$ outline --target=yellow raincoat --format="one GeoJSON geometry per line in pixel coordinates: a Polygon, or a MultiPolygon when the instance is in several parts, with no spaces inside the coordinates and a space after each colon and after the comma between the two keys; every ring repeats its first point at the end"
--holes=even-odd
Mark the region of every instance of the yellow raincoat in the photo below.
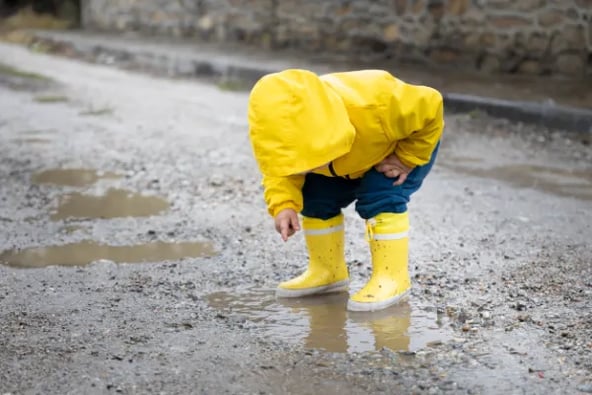
{"type": "Polygon", "coordinates": [[[304,183],[304,173],[310,171],[328,176],[342,176],[350,178],[358,178],[393,152],[408,167],[422,166],[428,162],[443,130],[443,102],[441,94],[432,88],[407,84],[385,71],[371,70],[327,74],[319,76],[307,70],[291,69],[265,76],[254,86],[249,99],[249,133],[254,154],[263,175],[264,194],[269,213],[274,216],[283,209],[292,208],[298,212],[302,211],[302,196],[301,189],[304,183]],[[327,168],[326,164],[331,164],[331,174],[327,168]]]}

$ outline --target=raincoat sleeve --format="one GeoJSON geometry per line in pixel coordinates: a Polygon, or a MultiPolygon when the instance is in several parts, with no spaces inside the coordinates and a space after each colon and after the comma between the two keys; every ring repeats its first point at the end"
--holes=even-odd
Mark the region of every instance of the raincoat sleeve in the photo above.
{"type": "Polygon", "coordinates": [[[269,214],[274,218],[281,210],[289,208],[294,209],[297,213],[301,211],[303,207],[302,189],[305,177],[304,175],[292,175],[294,176],[281,177],[263,176],[264,197],[267,205],[269,214]]]}
{"type": "Polygon", "coordinates": [[[441,94],[436,90],[428,87],[412,85],[396,80],[390,104],[390,130],[395,132],[397,141],[395,152],[400,161],[407,166],[412,167],[424,165],[429,162],[431,155],[441,136],[444,128],[443,107],[443,99],[441,94]]]}

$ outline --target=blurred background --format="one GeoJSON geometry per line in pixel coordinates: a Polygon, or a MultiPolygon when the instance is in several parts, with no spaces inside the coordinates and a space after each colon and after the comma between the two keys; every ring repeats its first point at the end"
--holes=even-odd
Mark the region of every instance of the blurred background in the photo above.
{"type": "Polygon", "coordinates": [[[347,61],[366,62],[395,62],[493,74],[550,75],[573,80],[591,79],[592,73],[592,0],[369,0],[365,1],[317,0],[286,1],[272,0],[0,0],[1,30],[5,40],[24,40],[14,29],[27,28],[81,28],[85,30],[136,33],[168,37],[189,38],[202,41],[246,44],[260,49],[305,51],[313,56],[347,61]]]}

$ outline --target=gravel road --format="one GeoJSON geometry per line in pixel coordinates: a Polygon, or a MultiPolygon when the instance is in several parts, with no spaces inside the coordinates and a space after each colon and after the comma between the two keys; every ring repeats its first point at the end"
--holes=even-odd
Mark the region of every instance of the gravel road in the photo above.
{"type": "MultiPolygon", "coordinates": [[[[589,134],[547,130],[487,117],[479,113],[448,115],[439,161],[410,206],[411,229],[410,254],[413,289],[410,301],[380,314],[357,314],[345,312],[346,294],[293,301],[277,301],[272,294],[277,282],[301,271],[306,259],[301,234],[284,244],[274,232],[263,203],[259,176],[248,144],[246,114],[247,93],[197,81],[159,78],[32,52],[20,47],[0,43],[0,285],[0,394],[158,393],[235,394],[395,394],[563,394],[592,393],[592,151],[589,134]]],[[[355,288],[370,274],[369,258],[361,220],[347,208],[346,254],[355,288]]]]}

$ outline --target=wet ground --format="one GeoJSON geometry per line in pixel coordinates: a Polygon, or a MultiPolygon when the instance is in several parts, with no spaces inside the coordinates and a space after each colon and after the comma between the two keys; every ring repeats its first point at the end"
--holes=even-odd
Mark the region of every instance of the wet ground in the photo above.
{"type": "MultiPolygon", "coordinates": [[[[246,94],[194,81],[163,79],[31,53],[22,48],[0,45],[0,58],[5,65],[0,73],[0,393],[256,393],[335,394],[350,393],[569,394],[592,393],[592,151],[589,133],[551,131],[479,115],[449,115],[439,161],[410,206],[412,295],[408,303],[374,314],[346,313],[345,294],[290,301],[275,299],[272,291],[277,282],[301,271],[306,258],[301,234],[284,244],[274,232],[262,200],[259,178],[246,136],[246,94]]],[[[355,290],[371,273],[361,220],[347,208],[346,253],[355,290]]]]}

